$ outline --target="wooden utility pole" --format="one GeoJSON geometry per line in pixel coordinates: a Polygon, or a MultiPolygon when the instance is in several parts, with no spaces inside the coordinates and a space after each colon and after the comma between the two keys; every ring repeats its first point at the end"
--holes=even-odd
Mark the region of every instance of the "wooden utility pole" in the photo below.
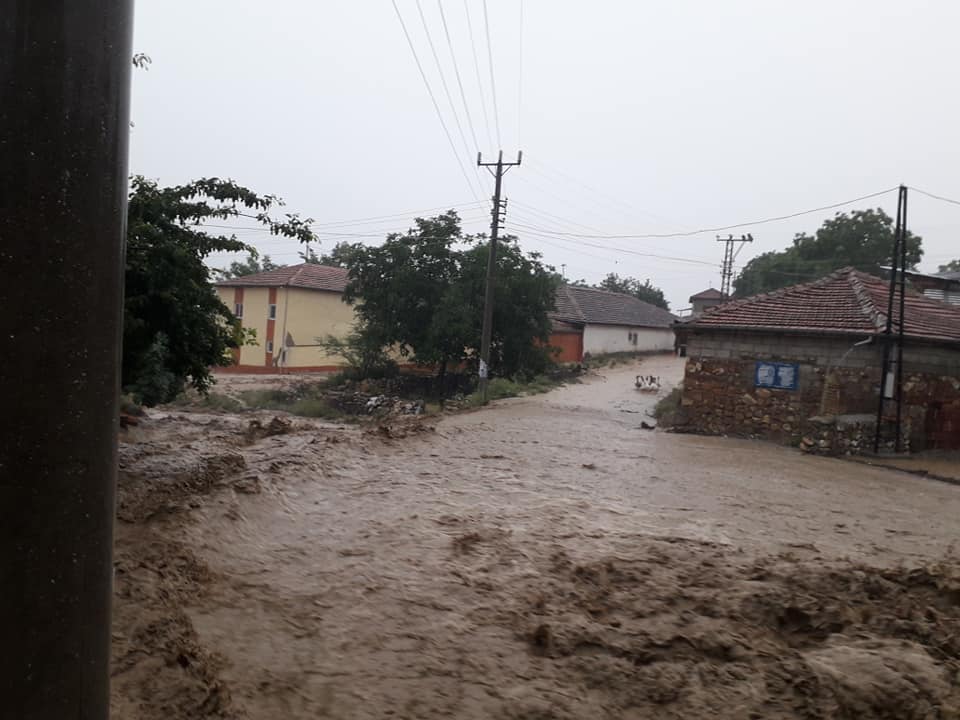
{"type": "Polygon", "coordinates": [[[503,163],[503,153],[501,149],[496,162],[482,163],[482,154],[478,152],[477,165],[488,169],[495,179],[495,189],[493,199],[492,218],[487,271],[479,369],[479,388],[483,402],[486,403],[488,399],[489,370],[494,298],[498,235],[501,228],[501,213],[505,206],[505,202],[501,201],[502,176],[513,166],[520,166],[522,159],[522,151],[518,152],[516,163],[503,163]]]}
{"type": "Polygon", "coordinates": [[[124,273],[123,256],[127,208],[130,75],[132,68],[133,0],[75,0],[56,2],[7,0],[0,15],[0,125],[2,129],[0,191],[4,209],[0,216],[0,307],[5,308],[0,323],[0,385],[4,390],[4,406],[0,421],[0,635],[4,644],[0,661],[1,717],[22,720],[106,720],[109,713],[113,517],[116,472],[121,323],[124,273]]]}
{"type": "Polygon", "coordinates": [[[751,234],[746,234],[736,239],[731,234],[726,238],[717,237],[717,242],[725,242],[725,251],[722,269],[721,293],[724,300],[729,299],[732,287],[733,263],[744,243],[753,242],[753,238],[751,234]],[[740,247],[734,254],[734,245],[740,243],[740,247]]]}

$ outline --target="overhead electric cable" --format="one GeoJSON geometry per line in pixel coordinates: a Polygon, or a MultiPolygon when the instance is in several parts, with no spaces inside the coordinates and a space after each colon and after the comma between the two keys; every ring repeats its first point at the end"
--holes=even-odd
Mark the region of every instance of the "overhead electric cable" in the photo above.
{"type": "Polygon", "coordinates": [[[471,47],[482,110],[488,142],[491,149],[493,148],[493,142],[490,123],[487,109],[478,56],[476,49],[476,44],[469,7],[469,0],[464,0],[464,4],[471,47]]]}
{"type": "Polygon", "coordinates": [[[492,46],[491,42],[488,11],[487,4],[487,0],[483,0],[485,30],[487,46],[491,87],[491,93],[493,100],[493,106],[497,141],[498,145],[497,149],[502,149],[502,145],[499,121],[499,115],[494,70],[492,46]]]}
{"type": "Polygon", "coordinates": [[[459,70],[451,37],[442,4],[442,0],[437,0],[442,23],[453,65],[454,70],[470,132],[474,143],[474,150],[479,152],[480,146],[475,131],[464,88],[459,70]]]}
{"type": "Polygon", "coordinates": [[[479,201],[479,197],[474,186],[467,173],[450,133],[418,56],[398,6],[396,0],[391,0],[397,16],[422,79],[427,90],[439,120],[458,165],[475,199],[479,201]]]}
{"type": "Polygon", "coordinates": [[[556,233],[571,237],[607,239],[646,239],[688,237],[708,233],[713,233],[765,224],[789,219],[836,208],[889,193],[899,188],[898,186],[837,203],[774,217],[722,226],[701,229],[692,231],[669,233],[645,233],[609,234],[556,233]]]}

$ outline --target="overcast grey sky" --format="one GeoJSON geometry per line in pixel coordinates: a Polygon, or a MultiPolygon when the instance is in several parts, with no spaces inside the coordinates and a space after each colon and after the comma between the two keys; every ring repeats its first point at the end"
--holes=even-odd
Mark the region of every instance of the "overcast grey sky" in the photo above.
{"type": "MultiPolygon", "coordinates": [[[[764,218],[838,202],[904,183],[960,199],[959,3],[954,0],[828,0],[620,1],[524,0],[521,37],[520,0],[487,0],[501,141],[507,158],[522,148],[525,162],[506,176],[507,230],[571,278],[600,281],[607,271],[649,279],[664,288],[673,309],[686,308],[688,295],[718,283],[722,248],[711,234],[671,240],[574,238],[557,233],[640,234],[689,230],[764,218]],[[707,263],[634,255],[618,249],[707,263]]],[[[409,225],[414,215],[457,205],[470,232],[487,227],[492,181],[474,174],[475,150],[436,0],[419,0],[467,141],[462,144],[414,0],[396,0],[474,190],[469,186],[444,135],[390,0],[138,0],[134,48],[153,58],[151,69],[134,73],[131,171],[172,184],[203,176],[223,176],[287,200],[287,209],[324,223],[398,214],[391,220],[318,229],[369,242],[409,225]]],[[[482,0],[468,0],[489,126],[484,120],[463,0],[442,0],[479,148],[492,157],[497,142],[482,0]]],[[[960,255],[960,208],[915,194],[910,198],[910,227],[924,238],[924,269],[960,255]]],[[[814,231],[832,211],[746,229],[757,239],[737,260],[786,246],[797,231],[814,231]]],[[[295,242],[246,231],[240,235],[280,262],[298,262],[295,242]]],[[[896,192],[851,206],[896,208],[896,192]]]]}

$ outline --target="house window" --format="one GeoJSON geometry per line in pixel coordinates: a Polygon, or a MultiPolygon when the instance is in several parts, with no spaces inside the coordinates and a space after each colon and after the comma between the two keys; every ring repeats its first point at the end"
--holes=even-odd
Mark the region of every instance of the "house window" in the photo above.
{"type": "Polygon", "coordinates": [[[268,308],[268,319],[276,319],[276,304],[270,304],[268,308]]]}
{"type": "Polygon", "coordinates": [[[272,340],[268,340],[266,343],[266,352],[268,353],[272,353],[274,349],[274,344],[272,340]]]}
{"type": "Polygon", "coordinates": [[[237,318],[240,319],[243,317],[243,303],[235,303],[235,311],[234,313],[237,318]]]}

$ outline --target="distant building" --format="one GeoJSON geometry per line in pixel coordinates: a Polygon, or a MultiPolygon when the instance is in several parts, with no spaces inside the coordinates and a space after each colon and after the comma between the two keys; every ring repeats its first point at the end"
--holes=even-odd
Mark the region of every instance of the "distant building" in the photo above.
{"type": "MultiPolygon", "coordinates": [[[[879,399],[889,283],[848,267],[816,281],[725,303],[682,325],[687,338],[687,360],[682,398],[688,429],[706,433],[760,437],[829,452],[857,452],[871,448],[879,399]]],[[[902,432],[912,450],[960,448],[960,309],[909,290],[905,294],[902,432]]]]}
{"type": "Polygon", "coordinates": [[[694,295],[690,296],[689,301],[691,304],[691,316],[698,316],[708,309],[714,307],[723,303],[724,299],[721,291],[713,288],[709,288],[694,295]]]}
{"type": "Polygon", "coordinates": [[[560,362],[581,362],[585,354],[593,355],[620,352],[666,352],[674,350],[674,334],[672,325],[676,318],[670,312],[629,295],[573,285],[563,285],[557,290],[555,310],[549,314],[554,327],[549,344],[561,350],[556,359],[560,362]]]}
{"type": "Polygon", "coordinates": [[[922,292],[924,296],[954,305],[960,305],[960,271],[951,271],[927,274],[908,270],[906,274],[912,286],[922,292]]]}
{"type": "Polygon", "coordinates": [[[326,352],[319,342],[327,336],[345,337],[354,325],[354,309],[341,300],[348,278],[346,269],[310,263],[304,263],[218,282],[215,287],[220,298],[240,319],[244,327],[256,331],[257,346],[246,346],[234,351],[235,365],[228,369],[241,372],[276,372],[284,368],[306,371],[329,371],[342,367],[343,359],[326,352]]]}

